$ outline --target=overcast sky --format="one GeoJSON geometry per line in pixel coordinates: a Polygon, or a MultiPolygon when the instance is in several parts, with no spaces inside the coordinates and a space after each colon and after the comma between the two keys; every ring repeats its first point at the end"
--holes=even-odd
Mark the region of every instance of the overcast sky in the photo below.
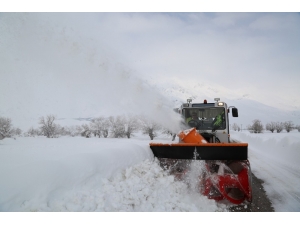
{"type": "Polygon", "coordinates": [[[93,116],[103,113],[115,113],[129,109],[152,111],[152,105],[160,105],[163,96],[153,92],[151,85],[170,85],[174,83],[186,86],[196,83],[203,83],[219,90],[219,96],[214,97],[238,98],[245,96],[250,99],[257,100],[269,106],[282,107],[292,110],[300,110],[300,13],[294,13],[24,13],[0,13],[0,115],[27,118],[40,116],[52,113],[62,117],[93,116]]]}
{"type": "Polygon", "coordinates": [[[284,102],[299,107],[300,103],[298,97],[300,93],[300,62],[300,14],[294,13],[170,13],[166,14],[151,13],[133,14],[100,14],[100,30],[104,31],[103,38],[105,37],[124,58],[130,61],[131,68],[135,69],[144,76],[159,80],[171,80],[178,79],[183,83],[187,81],[195,82],[200,81],[208,83],[212,86],[222,85],[227,89],[234,90],[237,95],[249,94],[252,99],[258,99],[265,102],[271,101],[273,105],[284,102]]]}

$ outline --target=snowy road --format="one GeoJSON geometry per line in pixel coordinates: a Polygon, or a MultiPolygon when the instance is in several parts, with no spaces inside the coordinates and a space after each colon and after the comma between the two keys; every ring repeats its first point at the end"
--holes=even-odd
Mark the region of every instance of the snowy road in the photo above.
{"type": "Polygon", "coordinates": [[[230,207],[230,211],[233,212],[273,212],[275,211],[273,206],[264,189],[263,184],[264,182],[256,177],[253,173],[252,176],[252,189],[253,193],[252,202],[251,204],[247,205],[247,207],[239,206],[230,207]]]}
{"type": "Polygon", "coordinates": [[[285,211],[285,206],[291,211],[300,211],[300,189],[299,180],[300,182],[299,168],[294,168],[290,165],[285,164],[275,159],[270,158],[270,160],[262,160],[262,158],[258,152],[255,154],[251,154],[250,157],[252,160],[252,164],[255,169],[260,177],[264,180],[264,184],[268,192],[269,198],[272,199],[272,202],[280,207],[280,211],[285,211]],[[284,208],[279,205],[283,204],[284,208]]]}

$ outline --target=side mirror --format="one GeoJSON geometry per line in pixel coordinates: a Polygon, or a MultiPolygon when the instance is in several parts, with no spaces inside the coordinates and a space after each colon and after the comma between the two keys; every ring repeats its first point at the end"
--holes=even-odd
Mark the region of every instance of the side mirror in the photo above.
{"type": "Polygon", "coordinates": [[[238,109],[236,108],[232,108],[232,116],[234,117],[238,117],[238,109]]]}

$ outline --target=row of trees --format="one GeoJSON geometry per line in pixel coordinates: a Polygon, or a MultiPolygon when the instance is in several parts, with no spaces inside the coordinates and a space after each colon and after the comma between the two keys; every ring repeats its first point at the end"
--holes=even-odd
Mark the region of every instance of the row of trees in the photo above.
{"type": "MultiPolygon", "coordinates": [[[[268,123],[264,126],[259,119],[254,119],[252,125],[247,125],[247,130],[248,130],[253,133],[262,133],[264,129],[272,132],[272,134],[275,130],[278,133],[283,132],[281,131],[286,130],[286,132],[289,132],[293,130],[293,129],[297,129],[300,133],[300,125],[296,126],[291,121],[281,122],[272,122],[268,123]]],[[[232,125],[232,129],[236,131],[240,131],[240,127],[235,123],[232,125]]]]}
{"type": "MultiPolygon", "coordinates": [[[[92,119],[90,122],[79,126],[66,126],[64,127],[56,123],[56,117],[53,115],[48,115],[39,119],[39,128],[34,128],[32,127],[27,131],[23,133],[21,129],[13,127],[11,119],[9,118],[0,117],[0,140],[6,137],[21,136],[28,136],[32,137],[37,136],[45,136],[49,138],[55,138],[61,136],[82,136],[88,138],[93,137],[91,136],[97,137],[129,138],[137,131],[141,131],[149,136],[152,141],[158,134],[158,130],[159,132],[172,135],[174,141],[175,135],[161,125],[141,116],[120,116],[100,117],[92,119]]],[[[259,119],[253,121],[252,125],[248,125],[247,129],[251,132],[256,133],[262,133],[264,129],[272,132],[276,131],[278,134],[284,130],[288,132],[296,128],[300,133],[300,126],[295,126],[291,121],[283,122],[272,122],[268,123],[264,126],[259,119]]],[[[240,131],[241,128],[235,123],[234,123],[231,128],[236,131],[240,131]]]]}
{"type": "MultiPolygon", "coordinates": [[[[134,132],[141,131],[149,136],[152,141],[158,135],[158,131],[168,134],[173,135],[171,132],[164,128],[159,124],[149,119],[144,118],[141,116],[120,116],[100,117],[92,119],[89,123],[84,124],[75,126],[66,126],[64,127],[56,123],[56,116],[52,115],[48,115],[39,119],[39,127],[35,128],[31,127],[27,132],[23,133],[23,136],[28,136],[32,137],[37,136],[45,136],[48,138],[56,138],[60,136],[82,136],[88,138],[93,137],[91,136],[102,138],[100,137],[108,138],[106,137],[121,138],[131,138],[134,132]]],[[[0,132],[2,139],[5,137],[11,137],[16,135],[20,136],[23,132],[19,129],[12,128],[12,123],[10,118],[4,118],[0,117],[0,132]]]]}

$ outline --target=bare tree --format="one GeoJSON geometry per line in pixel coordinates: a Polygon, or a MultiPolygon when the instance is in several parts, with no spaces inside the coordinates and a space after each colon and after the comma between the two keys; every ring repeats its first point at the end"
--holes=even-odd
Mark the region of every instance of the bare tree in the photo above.
{"type": "Polygon", "coordinates": [[[161,128],[162,127],[158,124],[150,120],[144,119],[141,120],[142,124],[142,128],[143,134],[148,134],[151,140],[155,139],[153,138],[156,137],[157,137],[157,130],[158,132],[161,128]]]}
{"type": "Polygon", "coordinates": [[[268,130],[272,132],[273,133],[276,129],[276,122],[269,122],[271,123],[267,123],[266,126],[266,130],[268,130]]]}
{"type": "Polygon", "coordinates": [[[254,121],[253,119],[253,124],[248,126],[248,130],[252,131],[250,132],[258,133],[262,133],[263,129],[263,125],[262,125],[260,120],[256,119],[254,121]]]}
{"type": "Polygon", "coordinates": [[[75,130],[76,135],[82,135],[80,134],[84,131],[83,130],[82,126],[77,125],[75,128],[76,132],[75,130]]]}
{"type": "Polygon", "coordinates": [[[0,140],[5,138],[7,137],[11,137],[13,133],[13,130],[12,123],[10,118],[0,117],[0,140]]]}
{"type": "Polygon", "coordinates": [[[34,129],[33,127],[29,128],[28,131],[23,135],[30,137],[34,137],[39,135],[40,133],[41,132],[37,129],[34,129]]]}
{"type": "Polygon", "coordinates": [[[20,128],[16,128],[15,131],[15,135],[20,136],[22,135],[22,130],[20,128]]]}
{"type": "Polygon", "coordinates": [[[92,134],[92,132],[91,128],[88,124],[85,124],[81,125],[82,129],[81,136],[88,138],[90,138],[92,134]]]}
{"type": "Polygon", "coordinates": [[[125,123],[124,118],[120,116],[115,117],[111,116],[109,119],[111,129],[111,133],[112,137],[117,138],[122,138],[126,136],[125,123]]]}
{"type": "Polygon", "coordinates": [[[129,138],[130,138],[133,133],[138,130],[139,126],[139,119],[138,121],[137,117],[131,115],[127,115],[125,118],[125,133],[128,139],[129,138]]]}
{"type": "Polygon", "coordinates": [[[276,122],[276,129],[277,133],[280,133],[284,128],[284,124],[281,122],[276,122]]]}
{"type": "Polygon", "coordinates": [[[94,135],[99,137],[99,138],[103,135],[105,137],[107,137],[109,128],[109,123],[107,119],[103,117],[97,117],[99,118],[92,119],[91,124],[91,128],[94,135]]]}
{"type": "Polygon", "coordinates": [[[54,122],[56,118],[54,115],[47,115],[46,118],[42,117],[40,119],[39,124],[41,124],[41,126],[40,128],[44,135],[48,138],[53,138],[58,136],[60,132],[60,126],[54,123],[54,122]]]}
{"type": "Polygon", "coordinates": [[[107,138],[108,136],[110,127],[110,123],[108,118],[105,118],[102,124],[102,128],[101,131],[102,129],[102,134],[104,138],[107,138]]]}
{"type": "Polygon", "coordinates": [[[283,126],[284,124],[284,128],[288,133],[292,130],[293,130],[294,125],[292,121],[288,121],[284,122],[283,126]]]}

